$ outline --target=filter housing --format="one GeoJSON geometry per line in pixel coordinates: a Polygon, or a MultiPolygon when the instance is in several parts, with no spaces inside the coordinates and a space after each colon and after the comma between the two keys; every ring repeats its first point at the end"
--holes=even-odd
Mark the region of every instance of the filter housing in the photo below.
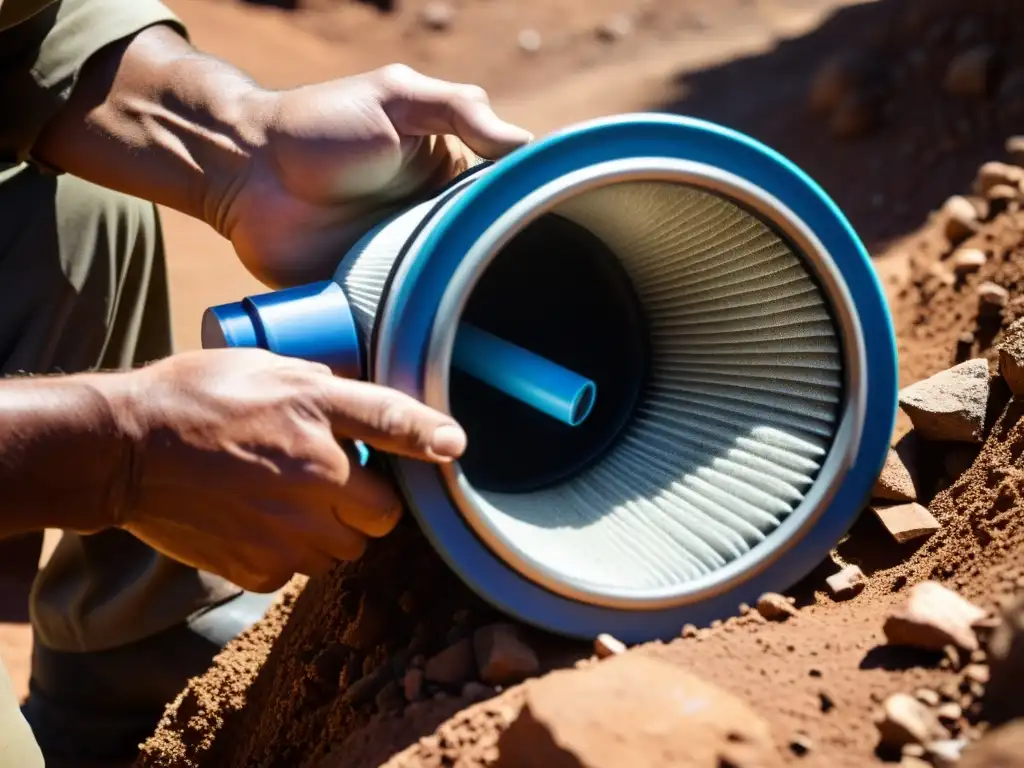
{"type": "MultiPolygon", "coordinates": [[[[427,538],[466,583],[498,608],[548,630],[584,638],[608,631],[629,642],[673,637],[684,623],[702,624],[733,613],[765,591],[787,589],[827,555],[861,510],[888,450],[896,406],[896,355],[890,316],[870,260],[845,218],[808,177],[778,154],[741,134],[699,120],[642,113],[592,121],[554,134],[493,165],[475,168],[440,194],[380,224],[343,258],[332,285],[251,298],[243,322],[267,328],[251,337],[286,339],[276,351],[344,363],[340,369],[401,390],[459,419],[470,437],[464,460],[445,467],[392,458],[391,467],[427,538]],[[450,368],[455,331],[463,319],[595,380],[599,393],[590,418],[581,427],[569,428],[450,368]],[[317,297],[320,321],[312,325],[310,294],[317,297]]],[[[218,307],[204,319],[204,345],[263,343],[224,332],[238,307],[218,307]]]]}

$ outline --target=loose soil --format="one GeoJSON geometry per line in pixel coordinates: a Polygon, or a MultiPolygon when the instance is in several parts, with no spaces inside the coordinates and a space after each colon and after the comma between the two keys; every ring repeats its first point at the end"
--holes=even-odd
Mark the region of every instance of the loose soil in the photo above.
{"type": "MultiPolygon", "coordinates": [[[[1024,20],[1012,2],[965,0],[882,0],[842,11],[801,37],[667,81],[663,58],[643,71],[659,76],[650,107],[669,107],[745,129],[792,157],[833,194],[868,242],[886,279],[899,339],[902,384],[911,383],[970,356],[991,356],[1001,330],[1017,311],[1012,301],[999,322],[978,322],[977,285],[987,279],[1019,295],[1024,282],[1024,216],[1013,211],[997,216],[968,241],[991,255],[982,270],[950,285],[934,273],[951,253],[940,216],[903,237],[949,194],[965,190],[978,163],[998,156],[1002,140],[1021,124],[1024,102],[1013,83],[1024,61],[1024,20]],[[827,119],[806,110],[807,79],[835,52],[850,49],[865,52],[875,65],[863,94],[871,106],[864,132],[847,140],[834,136],[827,119]],[[1000,76],[992,93],[972,98],[950,98],[941,86],[951,56],[983,41],[998,48],[1000,76]]],[[[433,553],[410,520],[393,535],[375,544],[361,561],[293,589],[267,619],[234,643],[170,705],[157,733],[142,747],[142,768],[332,768],[372,766],[500,766],[500,741],[523,704],[523,687],[502,690],[477,684],[427,685],[408,703],[402,687],[406,671],[499,617],[469,593],[433,553]]],[[[959,674],[931,655],[885,647],[881,623],[915,581],[936,578],[988,608],[1014,592],[1024,571],[1020,490],[1024,433],[1019,403],[1009,404],[996,381],[988,439],[976,457],[962,458],[963,474],[945,468],[949,446],[922,446],[925,501],[944,528],[921,544],[895,545],[871,514],[864,515],[828,562],[791,591],[800,611],[785,623],[768,623],[751,611],[667,644],[653,644],[630,651],[663,658],[740,697],[769,723],[782,758],[812,766],[864,766],[894,757],[878,750],[872,713],[888,694],[922,687],[959,689],[959,674]],[[869,578],[868,588],[853,600],[836,604],[823,586],[838,563],[857,563],[869,578]],[[790,746],[799,737],[810,749],[800,757],[790,746]]],[[[634,53],[721,31],[715,13],[763,20],[811,3],[646,2],[632,33],[613,47],[596,37],[596,26],[624,3],[541,2],[515,3],[453,3],[459,12],[443,45],[416,25],[417,2],[393,17],[357,4],[312,3],[294,17],[266,16],[283,35],[298,30],[342,47],[304,72],[355,71],[399,59],[442,76],[464,78],[471,60],[473,77],[521,111],[528,102],[538,125],[556,121],[553,97],[526,96],[530,88],[542,93],[555,74],[601,69],[634,53]],[[514,42],[521,23],[539,28],[545,41],[561,25],[566,41],[526,58],[514,42]]],[[[591,648],[524,630],[545,671],[590,663],[591,648]]],[[[595,112],[615,110],[630,102],[607,88],[629,82],[623,66],[617,74],[578,80],[596,95],[595,112]]],[[[970,738],[986,727],[970,693],[963,694],[968,716],[959,727],[970,738]]]]}

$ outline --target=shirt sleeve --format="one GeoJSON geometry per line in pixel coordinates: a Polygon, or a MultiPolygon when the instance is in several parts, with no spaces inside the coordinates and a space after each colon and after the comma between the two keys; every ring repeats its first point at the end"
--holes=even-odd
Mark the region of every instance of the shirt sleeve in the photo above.
{"type": "Polygon", "coordinates": [[[0,33],[0,164],[24,162],[30,158],[32,147],[43,128],[68,100],[83,66],[91,56],[106,46],[157,24],[168,24],[187,37],[187,30],[178,17],[158,0],[58,0],[27,20],[0,33]]]}

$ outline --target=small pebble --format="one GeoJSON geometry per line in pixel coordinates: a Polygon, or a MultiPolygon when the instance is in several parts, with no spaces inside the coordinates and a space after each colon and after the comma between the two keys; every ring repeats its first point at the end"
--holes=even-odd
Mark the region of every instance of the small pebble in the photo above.
{"type": "Polygon", "coordinates": [[[985,252],[979,249],[973,248],[961,248],[954,252],[952,256],[952,264],[954,272],[959,275],[966,275],[979,271],[986,263],[988,258],[985,252]]]}
{"type": "Polygon", "coordinates": [[[861,593],[867,584],[867,580],[860,568],[855,565],[848,565],[838,572],[828,577],[825,582],[836,600],[848,600],[861,593]]]}
{"type": "Polygon", "coordinates": [[[939,695],[936,691],[925,688],[915,691],[914,696],[920,701],[928,706],[933,707],[938,706],[941,700],[939,695]]]}
{"type": "Polygon", "coordinates": [[[594,649],[598,658],[605,658],[623,653],[627,650],[626,645],[610,634],[603,633],[598,635],[594,642],[594,649]]]}
{"type": "Polygon", "coordinates": [[[534,29],[525,29],[519,32],[517,39],[518,48],[526,53],[536,53],[541,47],[542,41],[540,33],[534,29]]]}
{"type": "Polygon", "coordinates": [[[776,593],[765,593],[758,600],[756,604],[756,608],[759,614],[767,620],[774,621],[782,621],[787,619],[791,616],[796,615],[797,611],[786,597],[776,593]]]}
{"type": "Polygon", "coordinates": [[[453,7],[446,2],[435,1],[427,3],[421,11],[420,16],[420,21],[424,27],[436,31],[443,31],[450,28],[454,20],[455,12],[453,7]]]}
{"type": "Polygon", "coordinates": [[[681,636],[684,638],[694,638],[698,636],[699,632],[698,628],[692,624],[685,624],[681,631],[681,636]]]}
{"type": "Polygon", "coordinates": [[[982,309],[997,310],[1002,309],[1007,303],[1009,299],[1009,293],[1005,288],[987,280],[977,286],[977,295],[982,309]]]}

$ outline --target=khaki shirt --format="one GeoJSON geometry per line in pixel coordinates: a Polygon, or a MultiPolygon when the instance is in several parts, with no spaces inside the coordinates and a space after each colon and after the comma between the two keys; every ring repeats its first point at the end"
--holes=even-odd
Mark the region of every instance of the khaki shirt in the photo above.
{"type": "Polygon", "coordinates": [[[0,173],[29,159],[32,147],[41,130],[66,102],[84,63],[101,48],[156,24],[168,23],[183,34],[187,34],[183,23],[158,0],[0,0],[0,153],[0,173]]]}

